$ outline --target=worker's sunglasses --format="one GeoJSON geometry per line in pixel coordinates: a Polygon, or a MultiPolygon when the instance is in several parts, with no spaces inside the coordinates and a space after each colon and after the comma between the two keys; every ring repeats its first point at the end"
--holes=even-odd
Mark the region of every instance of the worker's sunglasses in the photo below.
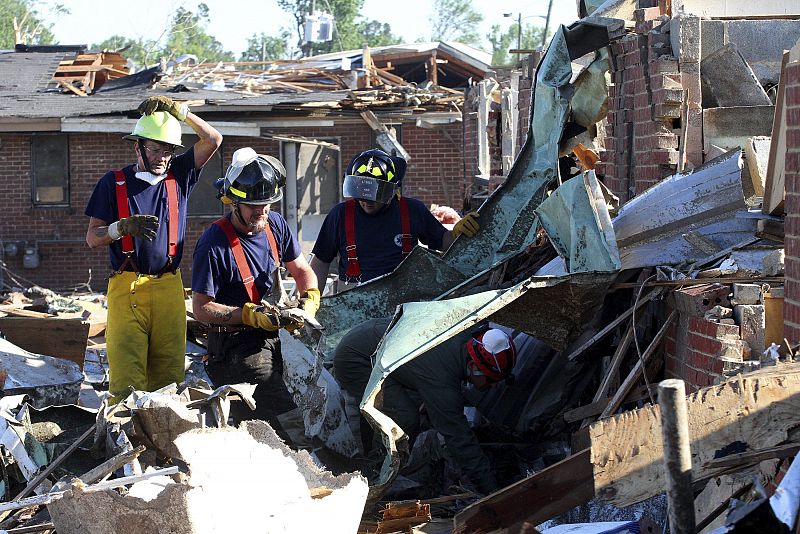
{"type": "Polygon", "coordinates": [[[148,153],[153,156],[168,158],[174,156],[175,152],[174,146],[167,149],[163,149],[159,147],[157,148],[149,146],[146,144],[142,145],[148,153]]]}

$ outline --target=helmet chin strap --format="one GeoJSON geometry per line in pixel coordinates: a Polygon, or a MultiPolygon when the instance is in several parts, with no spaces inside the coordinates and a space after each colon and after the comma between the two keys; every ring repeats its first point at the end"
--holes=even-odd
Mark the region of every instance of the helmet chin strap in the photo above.
{"type": "MultiPolygon", "coordinates": [[[[141,158],[144,164],[145,170],[149,173],[156,176],[152,169],[149,159],[147,150],[146,150],[143,139],[139,138],[137,141],[141,158]]],[[[165,169],[162,175],[166,174],[169,170],[171,166],[173,156],[170,156],[167,161],[165,169]]]]}
{"type": "Polygon", "coordinates": [[[234,214],[238,219],[243,226],[247,227],[248,225],[245,221],[241,213],[240,208],[240,204],[239,202],[235,202],[235,207],[233,211],[234,214]]]}

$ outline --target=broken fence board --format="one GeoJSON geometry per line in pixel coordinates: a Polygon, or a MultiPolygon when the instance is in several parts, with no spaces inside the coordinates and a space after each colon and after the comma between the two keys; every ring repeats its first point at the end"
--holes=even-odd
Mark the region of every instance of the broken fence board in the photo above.
{"type": "Polygon", "coordinates": [[[467,507],[457,514],[454,519],[454,533],[463,534],[475,532],[488,532],[503,528],[511,527],[525,521],[537,525],[590,500],[594,497],[590,449],[585,449],[541,471],[498,491],[467,507]]]}
{"type": "MultiPolygon", "coordinates": [[[[706,466],[714,457],[725,457],[738,451],[740,447],[758,450],[775,446],[787,440],[789,429],[800,425],[800,364],[789,364],[735,377],[719,385],[703,389],[687,397],[694,481],[717,474],[706,466]]],[[[594,471],[595,492],[598,497],[619,507],[628,506],[662,493],[664,489],[663,449],[658,406],[649,405],[596,423],[590,427],[591,461],[594,471]]]]}

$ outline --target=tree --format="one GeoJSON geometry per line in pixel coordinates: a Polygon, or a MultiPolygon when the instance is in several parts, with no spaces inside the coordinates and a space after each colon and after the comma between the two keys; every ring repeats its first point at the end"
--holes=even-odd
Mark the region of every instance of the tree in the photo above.
{"type": "MultiPolygon", "coordinates": [[[[487,38],[492,48],[492,65],[498,66],[512,64],[516,59],[516,54],[508,54],[509,49],[513,49],[517,48],[518,30],[518,23],[513,23],[504,34],[499,25],[493,25],[490,33],[487,38]]],[[[540,26],[528,24],[523,24],[523,29],[520,40],[520,49],[535,49],[541,47],[544,28],[540,26]]]]}
{"type": "Polygon", "coordinates": [[[29,0],[0,0],[0,49],[13,49],[16,43],[14,23],[15,18],[17,23],[23,43],[31,45],[38,44],[42,45],[51,44],[56,40],[51,30],[52,26],[44,21],[45,16],[39,10],[47,10],[46,16],[51,17],[70,13],[63,5],[55,3],[51,4],[29,0]]]}
{"type": "Polygon", "coordinates": [[[169,60],[184,54],[192,54],[197,56],[199,62],[234,61],[234,55],[230,52],[224,50],[221,43],[206,32],[206,26],[209,20],[209,10],[207,4],[199,3],[196,14],[182,7],[178,7],[172,20],[172,25],[168,32],[168,38],[162,50],[162,56],[169,60]]]}
{"type": "Polygon", "coordinates": [[[298,42],[298,46],[306,57],[310,54],[315,55],[335,51],[357,49],[367,46],[382,46],[397,43],[401,41],[398,37],[392,34],[390,25],[374,20],[359,19],[359,13],[365,0],[278,0],[278,5],[285,11],[291,14],[295,20],[298,42]],[[311,12],[312,6],[333,14],[335,21],[334,36],[333,41],[309,44],[304,42],[304,27],[306,16],[311,12]]]}
{"type": "Polygon", "coordinates": [[[362,39],[362,46],[367,45],[371,47],[386,46],[402,43],[402,39],[392,33],[390,25],[386,23],[382,23],[376,20],[367,21],[363,20],[358,23],[358,32],[362,39]]]}
{"type": "Polygon", "coordinates": [[[157,41],[145,41],[140,38],[134,39],[118,35],[114,35],[97,44],[91,45],[94,50],[119,51],[125,58],[129,59],[139,67],[145,67],[149,64],[152,65],[158,61],[160,54],[157,41]]]}
{"type": "Polygon", "coordinates": [[[433,6],[434,12],[432,26],[431,41],[455,41],[479,47],[481,42],[477,27],[483,20],[483,16],[473,8],[471,0],[433,0],[433,6]]]}
{"type": "Polygon", "coordinates": [[[287,55],[287,46],[286,42],[289,36],[287,31],[280,37],[275,37],[269,36],[264,33],[254,34],[247,40],[247,49],[240,55],[240,61],[261,61],[279,59],[284,59],[287,55]]]}

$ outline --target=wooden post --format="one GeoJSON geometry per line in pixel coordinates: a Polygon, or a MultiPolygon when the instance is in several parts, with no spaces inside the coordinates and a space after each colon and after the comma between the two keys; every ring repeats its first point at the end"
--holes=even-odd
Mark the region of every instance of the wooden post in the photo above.
{"type": "Polygon", "coordinates": [[[692,485],[692,469],[687,407],[684,381],[670,378],[659,383],[658,390],[664,452],[664,461],[667,478],[667,494],[669,509],[670,533],[675,534],[695,534],[695,520],[694,499],[692,485]]]}

